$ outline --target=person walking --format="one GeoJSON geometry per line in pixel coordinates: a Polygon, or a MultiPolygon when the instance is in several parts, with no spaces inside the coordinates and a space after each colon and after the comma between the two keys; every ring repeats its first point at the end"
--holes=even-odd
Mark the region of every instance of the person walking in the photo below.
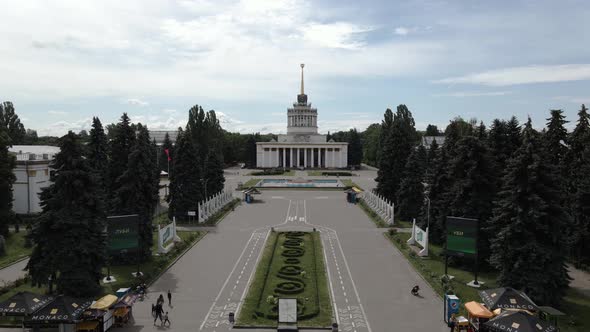
{"type": "Polygon", "coordinates": [[[162,326],[165,326],[166,323],[168,323],[168,327],[170,327],[171,323],[169,319],[168,312],[166,312],[164,316],[164,319],[162,323],[162,326]]]}
{"type": "Polygon", "coordinates": [[[157,304],[161,304],[160,305],[164,303],[165,302],[164,298],[162,294],[160,294],[157,301],[157,304]]]}
{"type": "Polygon", "coordinates": [[[158,303],[156,306],[156,311],[155,309],[156,314],[154,320],[154,327],[156,324],[156,322],[158,318],[160,319],[160,323],[164,322],[162,317],[163,311],[162,304],[158,302],[158,303]]]}
{"type": "Polygon", "coordinates": [[[171,303],[172,295],[170,290],[168,290],[167,295],[169,303],[170,308],[171,307],[171,303]]]}
{"type": "Polygon", "coordinates": [[[153,302],[151,306],[151,308],[152,316],[155,317],[156,317],[156,306],[153,302]]]}

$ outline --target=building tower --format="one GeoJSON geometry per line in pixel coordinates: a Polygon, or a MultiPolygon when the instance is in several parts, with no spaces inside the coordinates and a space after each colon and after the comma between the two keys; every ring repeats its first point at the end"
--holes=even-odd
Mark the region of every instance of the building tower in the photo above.
{"type": "Polygon", "coordinates": [[[317,119],[317,109],[311,107],[311,103],[307,103],[307,96],[304,92],[304,74],[303,72],[304,64],[301,64],[301,86],[300,93],[297,97],[297,102],[293,104],[293,108],[288,108],[288,120],[287,135],[292,134],[318,134],[317,119]]]}

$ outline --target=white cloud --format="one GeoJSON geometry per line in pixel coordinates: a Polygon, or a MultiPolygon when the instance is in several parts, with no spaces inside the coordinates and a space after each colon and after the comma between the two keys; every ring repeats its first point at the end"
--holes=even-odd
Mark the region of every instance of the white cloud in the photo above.
{"type": "Polygon", "coordinates": [[[402,27],[398,27],[393,31],[398,35],[403,35],[403,36],[407,35],[410,31],[408,28],[402,27]]]}
{"type": "Polygon", "coordinates": [[[568,64],[564,65],[554,65],[540,66],[540,65],[520,67],[515,67],[493,70],[456,77],[452,77],[433,81],[434,83],[445,84],[478,84],[492,86],[503,86],[523,84],[558,82],[584,80],[590,80],[590,64],[568,64]]]}
{"type": "Polygon", "coordinates": [[[338,23],[325,24],[311,23],[301,28],[304,39],[320,46],[331,48],[354,49],[358,49],[363,47],[364,43],[360,37],[360,34],[371,31],[373,29],[369,27],[363,27],[353,24],[345,22],[336,22],[338,23]]]}
{"type": "Polygon", "coordinates": [[[149,105],[149,103],[145,101],[135,98],[130,98],[132,99],[128,99],[124,102],[127,104],[135,106],[144,107],[149,105]]]}
{"type": "Polygon", "coordinates": [[[467,91],[465,92],[459,92],[445,93],[435,94],[432,96],[439,97],[457,97],[461,98],[466,97],[472,97],[493,96],[503,96],[508,95],[512,93],[511,91],[501,91],[487,92],[475,91],[471,92],[467,91]]]}
{"type": "Polygon", "coordinates": [[[565,96],[558,96],[551,98],[554,100],[558,100],[565,101],[570,103],[579,104],[590,104],[590,97],[583,97],[565,96]]]}
{"type": "Polygon", "coordinates": [[[60,137],[66,134],[70,130],[76,133],[80,132],[82,130],[90,130],[92,125],[92,118],[87,118],[74,121],[60,121],[52,123],[47,126],[38,129],[39,136],[55,136],[60,137]]]}
{"type": "Polygon", "coordinates": [[[161,111],[164,113],[169,114],[173,114],[177,113],[177,110],[173,109],[165,109],[161,111]]]}
{"type": "Polygon", "coordinates": [[[64,111],[51,110],[47,112],[48,114],[53,115],[66,115],[69,113],[64,111]]]}

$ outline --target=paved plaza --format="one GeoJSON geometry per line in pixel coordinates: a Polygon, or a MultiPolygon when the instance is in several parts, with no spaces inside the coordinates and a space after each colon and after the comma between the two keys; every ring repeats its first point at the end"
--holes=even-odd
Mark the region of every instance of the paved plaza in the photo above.
{"type": "Polygon", "coordinates": [[[148,299],[134,306],[135,325],[119,330],[128,331],[147,331],[165,329],[152,324],[151,305],[159,295],[171,290],[173,297],[172,307],[165,306],[172,321],[172,331],[226,331],[231,328],[227,319],[229,312],[238,312],[270,228],[274,227],[278,230],[311,230],[315,227],[321,233],[333,297],[335,310],[341,331],[447,331],[442,319],[442,301],[426,284],[403,257],[357,206],[347,203],[343,193],[338,191],[283,191],[269,190],[256,197],[261,200],[252,204],[243,204],[221,222],[218,227],[206,236],[150,287],[148,299]],[[422,287],[421,297],[412,296],[409,291],[416,283],[422,287]]]}

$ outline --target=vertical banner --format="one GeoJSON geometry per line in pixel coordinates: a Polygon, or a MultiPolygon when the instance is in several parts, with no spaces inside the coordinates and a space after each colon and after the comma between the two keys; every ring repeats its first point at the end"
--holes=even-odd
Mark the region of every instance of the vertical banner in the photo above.
{"type": "Polygon", "coordinates": [[[107,217],[108,251],[110,255],[117,255],[126,253],[132,251],[137,251],[139,248],[139,216],[135,213],[134,215],[112,216],[107,217]]]}

